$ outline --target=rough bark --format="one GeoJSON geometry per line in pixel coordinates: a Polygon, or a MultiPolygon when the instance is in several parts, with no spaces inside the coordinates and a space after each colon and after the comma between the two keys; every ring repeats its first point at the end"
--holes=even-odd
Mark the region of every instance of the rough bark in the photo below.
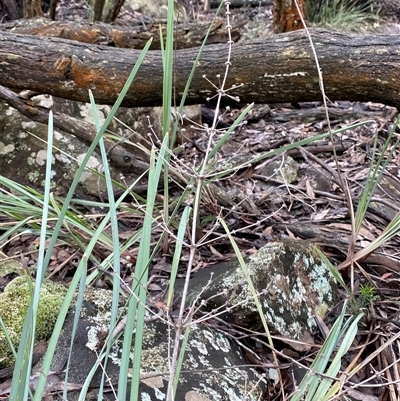
{"type": "MultiPolygon", "coordinates": [[[[230,0],[231,6],[234,7],[241,7],[246,6],[251,7],[272,6],[274,0],[230,0]]],[[[220,4],[221,0],[209,0],[208,3],[211,9],[212,8],[218,8],[220,4]]]]}
{"type": "MultiPolygon", "coordinates": [[[[154,38],[150,49],[154,50],[161,48],[160,39],[160,24],[151,24],[147,25],[139,24],[129,24],[129,23],[113,25],[102,23],[89,23],[70,21],[51,21],[45,18],[36,18],[32,19],[19,20],[0,25],[0,30],[16,33],[52,37],[57,37],[81,42],[126,48],[142,49],[150,38],[154,38]]],[[[174,36],[176,49],[181,49],[200,46],[209,28],[209,22],[176,25],[174,36]]],[[[229,39],[227,30],[224,21],[221,19],[216,21],[207,40],[207,44],[218,43],[226,43],[229,39]]],[[[240,25],[232,28],[231,37],[233,41],[238,41],[240,37],[239,29],[240,25]]],[[[166,28],[164,23],[161,30],[164,39],[166,36],[166,28]]],[[[244,21],[240,24],[242,25],[247,21],[244,21]]]]}
{"type": "Polygon", "coordinates": [[[305,8],[304,4],[304,0],[274,0],[274,29],[275,33],[291,32],[297,30],[304,29],[303,21],[305,20],[305,14],[304,12],[305,8]]]}
{"type": "Polygon", "coordinates": [[[100,21],[102,20],[102,16],[105,3],[105,0],[95,0],[93,6],[93,17],[92,21],[100,21]]]}
{"type": "MultiPolygon", "coordinates": [[[[54,38],[42,38],[6,33],[0,33],[0,84],[14,89],[27,89],[73,100],[88,101],[88,90],[91,89],[97,102],[101,104],[109,104],[115,101],[139,55],[140,51],[85,44],[54,38]]],[[[330,100],[375,101],[400,108],[400,35],[355,35],[323,30],[312,30],[311,34],[323,75],[326,94],[330,100]]],[[[309,41],[304,31],[297,31],[261,40],[249,41],[233,45],[231,63],[226,89],[233,87],[227,94],[239,97],[241,102],[267,103],[312,101],[322,99],[318,77],[309,41]]],[[[125,106],[151,106],[160,105],[162,100],[162,59],[160,51],[149,51],[124,101],[125,106]]],[[[215,95],[215,89],[204,79],[204,75],[218,86],[218,74],[224,74],[228,51],[227,45],[210,45],[205,48],[196,69],[187,100],[187,104],[204,103],[207,98],[215,95]]],[[[175,57],[175,93],[178,101],[181,96],[199,49],[176,50],[175,57]]],[[[224,99],[225,104],[236,103],[226,95],[224,99]]]]}
{"type": "Polygon", "coordinates": [[[43,14],[41,6],[41,1],[39,0],[24,0],[23,3],[23,17],[26,18],[31,18],[36,17],[44,15],[43,14]]]}
{"type": "Polygon", "coordinates": [[[113,2],[113,3],[109,8],[103,19],[105,21],[104,22],[108,23],[112,22],[116,20],[121,10],[121,9],[125,2],[125,0],[117,0],[113,2]]]}
{"type": "Polygon", "coordinates": [[[22,18],[23,14],[22,9],[22,3],[20,4],[14,0],[3,0],[0,4],[0,19],[2,22],[7,21],[16,20],[14,19],[22,18]]]}
{"type": "Polygon", "coordinates": [[[51,20],[55,20],[56,13],[56,9],[58,0],[50,0],[49,9],[49,17],[51,20]]]}

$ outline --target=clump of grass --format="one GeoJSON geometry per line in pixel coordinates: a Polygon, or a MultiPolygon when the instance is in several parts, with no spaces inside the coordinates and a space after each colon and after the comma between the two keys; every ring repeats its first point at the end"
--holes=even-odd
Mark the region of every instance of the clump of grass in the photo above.
{"type": "Polygon", "coordinates": [[[312,25],[321,26],[343,30],[360,30],[367,25],[379,21],[378,12],[373,9],[373,4],[372,0],[368,0],[361,2],[358,0],[310,0],[307,2],[306,11],[307,19],[312,25]]]}
{"type": "Polygon", "coordinates": [[[379,297],[376,293],[375,288],[369,284],[366,284],[361,286],[359,291],[358,298],[359,303],[361,307],[366,307],[372,303],[373,303],[380,298],[379,297]]]}

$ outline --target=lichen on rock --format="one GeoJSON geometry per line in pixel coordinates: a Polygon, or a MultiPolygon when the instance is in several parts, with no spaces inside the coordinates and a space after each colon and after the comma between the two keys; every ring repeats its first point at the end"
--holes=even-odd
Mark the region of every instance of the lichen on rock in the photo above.
{"type": "MultiPolygon", "coordinates": [[[[239,346],[223,333],[205,325],[193,324],[190,331],[175,399],[180,400],[217,400],[226,401],[247,399],[253,401],[260,400],[266,390],[262,376],[253,368],[244,366],[246,362],[239,346]]],[[[71,339],[75,310],[71,311],[66,320],[56,348],[54,357],[56,361],[65,360],[72,351],[68,376],[68,382],[83,384],[92,370],[99,360],[99,351],[103,345],[95,338],[97,333],[101,333],[104,326],[110,329],[110,308],[112,304],[112,291],[87,287],[71,352],[71,339]]],[[[143,328],[143,339],[140,369],[141,376],[139,388],[139,399],[152,401],[165,400],[169,377],[169,355],[171,355],[171,336],[175,335],[175,328],[161,320],[146,322],[143,328]]],[[[108,382],[116,385],[119,379],[123,339],[118,337],[114,342],[108,355],[108,362],[106,367],[108,382]]],[[[92,390],[85,394],[85,400],[97,400],[104,367],[97,369],[91,380],[92,390]]],[[[68,395],[68,401],[76,401],[80,399],[79,391],[71,391],[68,395]]],[[[133,356],[135,345],[134,340],[129,354],[133,356]]],[[[105,395],[104,400],[114,400],[113,395],[109,398],[105,395]]],[[[121,314],[125,302],[119,304],[121,314]]],[[[40,362],[35,369],[40,372],[40,362]]],[[[128,383],[128,395],[130,391],[130,383],[128,383]]],[[[55,396],[55,400],[62,400],[55,396]]]]}
{"type": "MultiPolygon", "coordinates": [[[[323,317],[329,308],[333,306],[338,298],[337,287],[333,276],[329,268],[321,258],[315,246],[305,241],[288,239],[267,244],[251,257],[247,264],[247,269],[270,330],[274,333],[298,340],[307,332],[311,332],[316,327],[315,316],[323,317]]],[[[224,307],[227,312],[220,316],[228,322],[254,330],[263,330],[263,325],[253,296],[243,270],[237,262],[236,266],[224,266],[220,269],[212,267],[216,273],[211,283],[203,294],[203,299],[207,311],[219,310],[224,307]]],[[[205,283],[194,276],[192,280],[194,288],[204,288],[205,283]]]]}

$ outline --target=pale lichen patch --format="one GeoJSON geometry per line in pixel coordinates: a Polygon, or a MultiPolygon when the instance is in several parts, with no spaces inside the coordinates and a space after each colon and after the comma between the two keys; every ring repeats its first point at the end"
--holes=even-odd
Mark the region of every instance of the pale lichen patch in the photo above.
{"type": "MultiPolygon", "coordinates": [[[[247,271],[255,289],[265,317],[271,330],[282,335],[298,339],[306,332],[312,330],[315,326],[315,315],[324,316],[329,307],[333,305],[338,296],[335,281],[328,267],[321,259],[315,248],[306,241],[284,240],[281,242],[269,243],[252,256],[247,264],[247,271]]],[[[261,319],[250,287],[241,268],[231,269],[219,276],[215,285],[207,296],[209,297],[216,293],[226,294],[217,298],[213,297],[212,302],[208,302],[207,308],[212,310],[225,304],[227,312],[224,316],[225,320],[254,329],[262,329],[261,319]]]]}
{"type": "Polygon", "coordinates": [[[15,146],[12,144],[5,145],[3,142],[0,142],[0,155],[5,155],[5,154],[13,152],[15,150],[15,146]]]}
{"type": "MultiPolygon", "coordinates": [[[[242,400],[248,393],[248,389],[254,387],[255,389],[248,398],[249,401],[260,399],[264,390],[260,382],[260,376],[253,370],[236,366],[244,364],[243,356],[238,346],[230,341],[223,333],[203,325],[197,325],[193,324],[190,331],[177,390],[177,399],[188,400],[242,400]]],[[[172,345],[170,335],[174,338],[175,334],[175,328],[160,321],[146,322],[143,328],[143,343],[140,368],[141,380],[139,391],[139,399],[146,400],[165,400],[170,368],[169,363],[172,345]]],[[[103,330],[104,325],[108,325],[110,320],[109,310],[112,304],[112,295],[111,291],[88,288],[85,292],[84,308],[81,313],[81,317],[84,322],[84,333],[93,338],[96,343],[98,333],[103,330]]],[[[121,361],[122,337],[113,344],[109,358],[111,362],[108,366],[113,372],[117,372],[121,361]]],[[[132,359],[135,347],[134,342],[129,352],[132,359]]],[[[119,316],[124,314],[122,306],[119,311],[119,316]]],[[[94,358],[93,351],[87,350],[90,354],[94,358]]],[[[115,379],[115,373],[110,373],[115,379]]],[[[98,351],[98,346],[93,349],[98,351]]],[[[127,375],[131,377],[131,372],[127,375]]]]}

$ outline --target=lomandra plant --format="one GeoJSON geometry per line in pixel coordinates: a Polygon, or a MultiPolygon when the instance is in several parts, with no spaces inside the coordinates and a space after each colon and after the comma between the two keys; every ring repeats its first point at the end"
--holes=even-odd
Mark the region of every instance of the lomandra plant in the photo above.
{"type": "MultiPolygon", "coordinates": [[[[46,230],[48,221],[48,207],[51,203],[50,181],[51,173],[53,127],[51,112],[49,122],[46,173],[46,180],[44,192],[43,212],[42,216],[37,278],[31,304],[26,317],[21,339],[18,348],[10,393],[10,400],[27,400],[31,389],[31,364],[35,335],[35,311],[38,306],[40,285],[44,278],[53,250],[65,221],[77,185],[89,159],[95,149],[102,140],[102,136],[114,116],[132,83],[139,68],[152,42],[149,41],[142,52],[125,85],[104,124],[98,130],[98,134],[89,149],[79,168],[61,209],[57,211],[58,219],[55,225],[48,245],[45,244],[48,237],[46,230]]],[[[76,291],[79,285],[78,297],[75,304],[78,310],[82,302],[86,278],[88,258],[92,251],[99,237],[111,218],[115,218],[115,205],[99,225],[86,249],[84,256],[80,262],[70,284],[53,331],[44,359],[40,376],[35,379],[33,401],[41,400],[46,388],[46,380],[50,371],[50,367],[57,343],[67,314],[73,303],[76,291]]],[[[103,148],[103,161],[105,161],[105,170],[107,170],[107,158],[103,148]]],[[[64,390],[64,398],[67,399],[67,379],[64,390]]],[[[113,308],[112,320],[115,320],[116,308],[113,308]]],[[[114,294],[119,293],[119,288],[115,285],[114,294]]],[[[75,316],[79,318],[79,312],[75,316]]],[[[112,190],[111,184],[108,189],[112,190]]]]}
{"type": "Polygon", "coordinates": [[[358,0],[310,0],[306,2],[306,13],[308,21],[314,25],[344,30],[359,30],[367,25],[379,20],[377,12],[373,10],[373,1],[369,0],[361,2],[358,0]]]}
{"type": "MultiPolygon", "coordinates": [[[[114,330],[119,323],[118,314],[120,283],[120,251],[131,245],[131,240],[121,246],[119,242],[116,215],[119,205],[126,195],[136,183],[126,190],[117,201],[113,202],[113,189],[105,150],[102,137],[124,97],[129,89],[150,45],[150,41],[146,46],[105,122],[100,126],[96,112],[95,101],[91,95],[91,100],[97,131],[97,135],[83,160],[62,206],[52,200],[50,176],[53,130],[52,117],[50,113],[49,121],[47,155],[47,172],[44,198],[39,194],[29,197],[32,202],[43,206],[41,221],[37,223],[37,228],[41,227],[40,234],[38,277],[31,304],[25,322],[24,329],[18,349],[10,395],[11,400],[27,400],[29,396],[35,400],[40,400],[47,391],[46,382],[57,343],[68,311],[74,307],[76,311],[72,339],[75,334],[83,301],[86,283],[93,279],[92,275],[87,276],[88,261],[95,245],[103,234],[105,227],[111,223],[113,253],[104,267],[112,270],[114,279],[112,307],[110,321],[110,330],[98,358],[82,388],[79,399],[84,400],[93,374],[106,360],[114,339],[114,330]],[[105,178],[110,202],[107,206],[109,210],[95,231],[90,232],[91,239],[71,281],[45,355],[40,375],[32,387],[30,363],[32,359],[35,334],[35,312],[38,301],[38,292],[45,275],[53,249],[63,229],[68,228],[74,233],[75,226],[68,223],[67,215],[71,217],[71,203],[75,189],[90,157],[97,146],[101,149],[105,178]],[[57,221],[51,232],[47,232],[50,204],[52,213],[56,214],[57,221]]],[[[171,134],[172,72],[173,28],[174,18],[173,9],[174,3],[170,0],[168,4],[168,14],[167,43],[164,53],[164,97],[163,138],[159,150],[151,149],[148,178],[148,190],[145,208],[143,227],[138,236],[133,236],[133,241],[139,241],[139,250],[128,308],[128,318],[124,323],[125,327],[119,381],[115,393],[117,399],[126,399],[137,400],[141,368],[141,350],[145,310],[146,283],[152,250],[150,243],[154,221],[155,198],[162,169],[168,181],[168,162],[172,153],[169,146],[169,136],[175,136],[176,124],[171,134]],[[132,336],[133,332],[135,337],[133,361],[131,360],[132,336]],[[129,383],[131,388],[130,394],[126,394],[129,383]]],[[[196,182],[197,188],[195,207],[197,217],[200,202],[202,182],[195,177],[200,173],[204,174],[207,163],[224,141],[220,141],[217,148],[212,149],[211,144],[216,132],[217,119],[209,131],[212,133],[207,157],[202,167],[195,171],[190,187],[196,182]]],[[[179,257],[187,222],[192,208],[187,206],[183,213],[178,233],[172,272],[171,283],[173,283],[179,266],[179,257]]],[[[177,358],[173,356],[170,367],[172,383],[176,386],[179,368],[177,358]]],[[[72,355],[70,354],[66,366],[65,385],[63,391],[63,398],[68,399],[68,374],[72,355]]],[[[9,187],[22,193],[24,189],[12,182],[9,187]]],[[[173,385],[168,390],[168,399],[173,399],[173,385]]],[[[21,224],[28,223],[33,225],[29,216],[21,224]]],[[[179,352],[179,343],[174,348],[174,356],[179,352]]],[[[168,221],[168,202],[165,211],[165,217],[168,221]]],[[[17,212],[14,208],[10,214],[16,217],[17,212]]],[[[103,388],[100,388],[99,397],[102,397],[103,388]]],[[[9,235],[15,227],[7,231],[9,235]]],[[[185,95],[190,84],[188,81],[185,95]]],[[[168,228],[170,219],[165,227],[168,228]]]]}

